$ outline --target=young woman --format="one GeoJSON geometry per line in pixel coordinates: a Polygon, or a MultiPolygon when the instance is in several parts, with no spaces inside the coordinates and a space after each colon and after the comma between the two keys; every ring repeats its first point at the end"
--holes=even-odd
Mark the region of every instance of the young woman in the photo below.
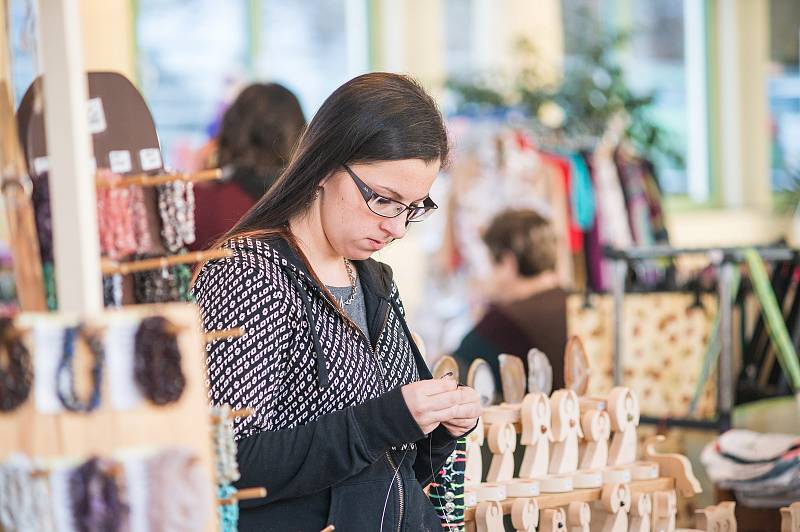
{"type": "Polygon", "coordinates": [[[239,530],[318,531],[331,524],[341,531],[441,530],[441,522],[422,490],[453,450],[455,439],[471,431],[481,412],[477,393],[448,379],[433,380],[411,337],[390,268],[369,258],[394,239],[403,238],[410,223],[422,221],[437,207],[428,193],[448,152],[446,132],[434,102],[415,82],[401,75],[373,72],[348,81],[326,100],[305,131],[286,170],[268,192],[219,243],[234,250],[233,257],[205,264],[194,287],[206,330],[245,327],[244,337],[211,344],[206,354],[212,403],[254,408],[254,415],[235,423],[241,487],[266,486],[267,498],[241,503],[239,530]]]}

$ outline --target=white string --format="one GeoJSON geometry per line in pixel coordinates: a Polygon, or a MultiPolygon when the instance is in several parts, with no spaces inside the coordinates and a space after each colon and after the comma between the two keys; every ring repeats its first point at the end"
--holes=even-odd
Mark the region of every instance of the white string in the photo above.
{"type": "Polygon", "coordinates": [[[390,495],[394,481],[398,477],[400,468],[405,459],[408,452],[408,448],[406,448],[400,462],[394,472],[394,474],[388,488],[383,509],[381,517],[381,526],[380,531],[382,532],[384,519],[388,503],[388,499],[390,495]]]}

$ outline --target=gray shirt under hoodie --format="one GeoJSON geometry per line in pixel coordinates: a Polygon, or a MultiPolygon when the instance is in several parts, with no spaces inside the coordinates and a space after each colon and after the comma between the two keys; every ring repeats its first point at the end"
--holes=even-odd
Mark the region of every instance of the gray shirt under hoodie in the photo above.
{"type": "Polygon", "coordinates": [[[362,331],[369,340],[364,294],[362,289],[360,279],[355,284],[356,291],[354,299],[348,306],[343,303],[350,297],[352,289],[350,286],[340,287],[326,286],[333,295],[346,312],[348,316],[362,331]]]}

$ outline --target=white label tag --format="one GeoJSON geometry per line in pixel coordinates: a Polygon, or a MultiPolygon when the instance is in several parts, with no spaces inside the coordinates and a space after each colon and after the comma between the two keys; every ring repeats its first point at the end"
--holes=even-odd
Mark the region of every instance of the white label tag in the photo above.
{"type": "Polygon", "coordinates": [[[158,148],[141,149],[139,154],[142,171],[148,171],[158,169],[162,167],[162,161],[160,151],[158,148]]]}
{"type": "Polygon", "coordinates": [[[132,168],[131,156],[128,150],[109,151],[109,161],[112,172],[120,174],[121,173],[130,172],[132,168]]]}
{"type": "Polygon", "coordinates": [[[33,162],[34,172],[36,176],[40,176],[45,173],[49,171],[49,159],[46,155],[42,157],[35,158],[33,162]]]}
{"type": "Polygon", "coordinates": [[[92,98],[88,100],[88,121],[89,133],[94,134],[105,131],[107,127],[106,119],[101,98],[92,98]]]}

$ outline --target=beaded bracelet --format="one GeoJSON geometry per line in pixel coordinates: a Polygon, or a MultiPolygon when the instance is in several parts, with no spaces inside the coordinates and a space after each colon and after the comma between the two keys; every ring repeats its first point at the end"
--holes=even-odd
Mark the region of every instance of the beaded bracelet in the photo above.
{"type": "Polygon", "coordinates": [[[170,331],[172,327],[168,320],[159,316],[146,318],[142,321],[136,334],[134,344],[134,376],[143,396],[156,405],[164,405],[177,401],[181,396],[186,383],[181,366],[181,355],[176,335],[170,331]]]}
{"type": "Polygon", "coordinates": [[[62,354],[56,376],[57,380],[57,391],[59,399],[67,410],[78,412],[90,412],[99,406],[100,401],[102,370],[104,359],[104,349],[100,339],[92,335],[87,335],[82,326],[65,328],[62,354]],[[94,363],[91,371],[92,379],[92,391],[86,401],[81,401],[75,389],[73,364],[76,350],[76,342],[79,337],[83,337],[87,344],[94,358],[94,363]]]}
{"type": "Polygon", "coordinates": [[[120,493],[120,487],[117,482],[117,476],[114,472],[115,464],[99,458],[92,458],[71,472],[69,479],[73,516],[76,528],[80,532],[93,532],[97,531],[112,532],[122,530],[127,521],[128,507],[122,499],[120,493]]]}
{"type": "Polygon", "coordinates": [[[216,420],[212,427],[215,454],[216,476],[217,484],[223,485],[232,483],[239,479],[240,477],[236,455],[237,449],[234,438],[233,425],[233,421],[230,416],[231,410],[227,404],[220,406],[212,406],[211,411],[212,417],[216,420]]]}
{"type": "Polygon", "coordinates": [[[30,352],[16,333],[11,318],[0,318],[0,373],[0,411],[8,412],[13,410],[26,401],[30,393],[33,378],[30,352]],[[3,358],[7,359],[6,364],[2,363],[3,358]]]}

